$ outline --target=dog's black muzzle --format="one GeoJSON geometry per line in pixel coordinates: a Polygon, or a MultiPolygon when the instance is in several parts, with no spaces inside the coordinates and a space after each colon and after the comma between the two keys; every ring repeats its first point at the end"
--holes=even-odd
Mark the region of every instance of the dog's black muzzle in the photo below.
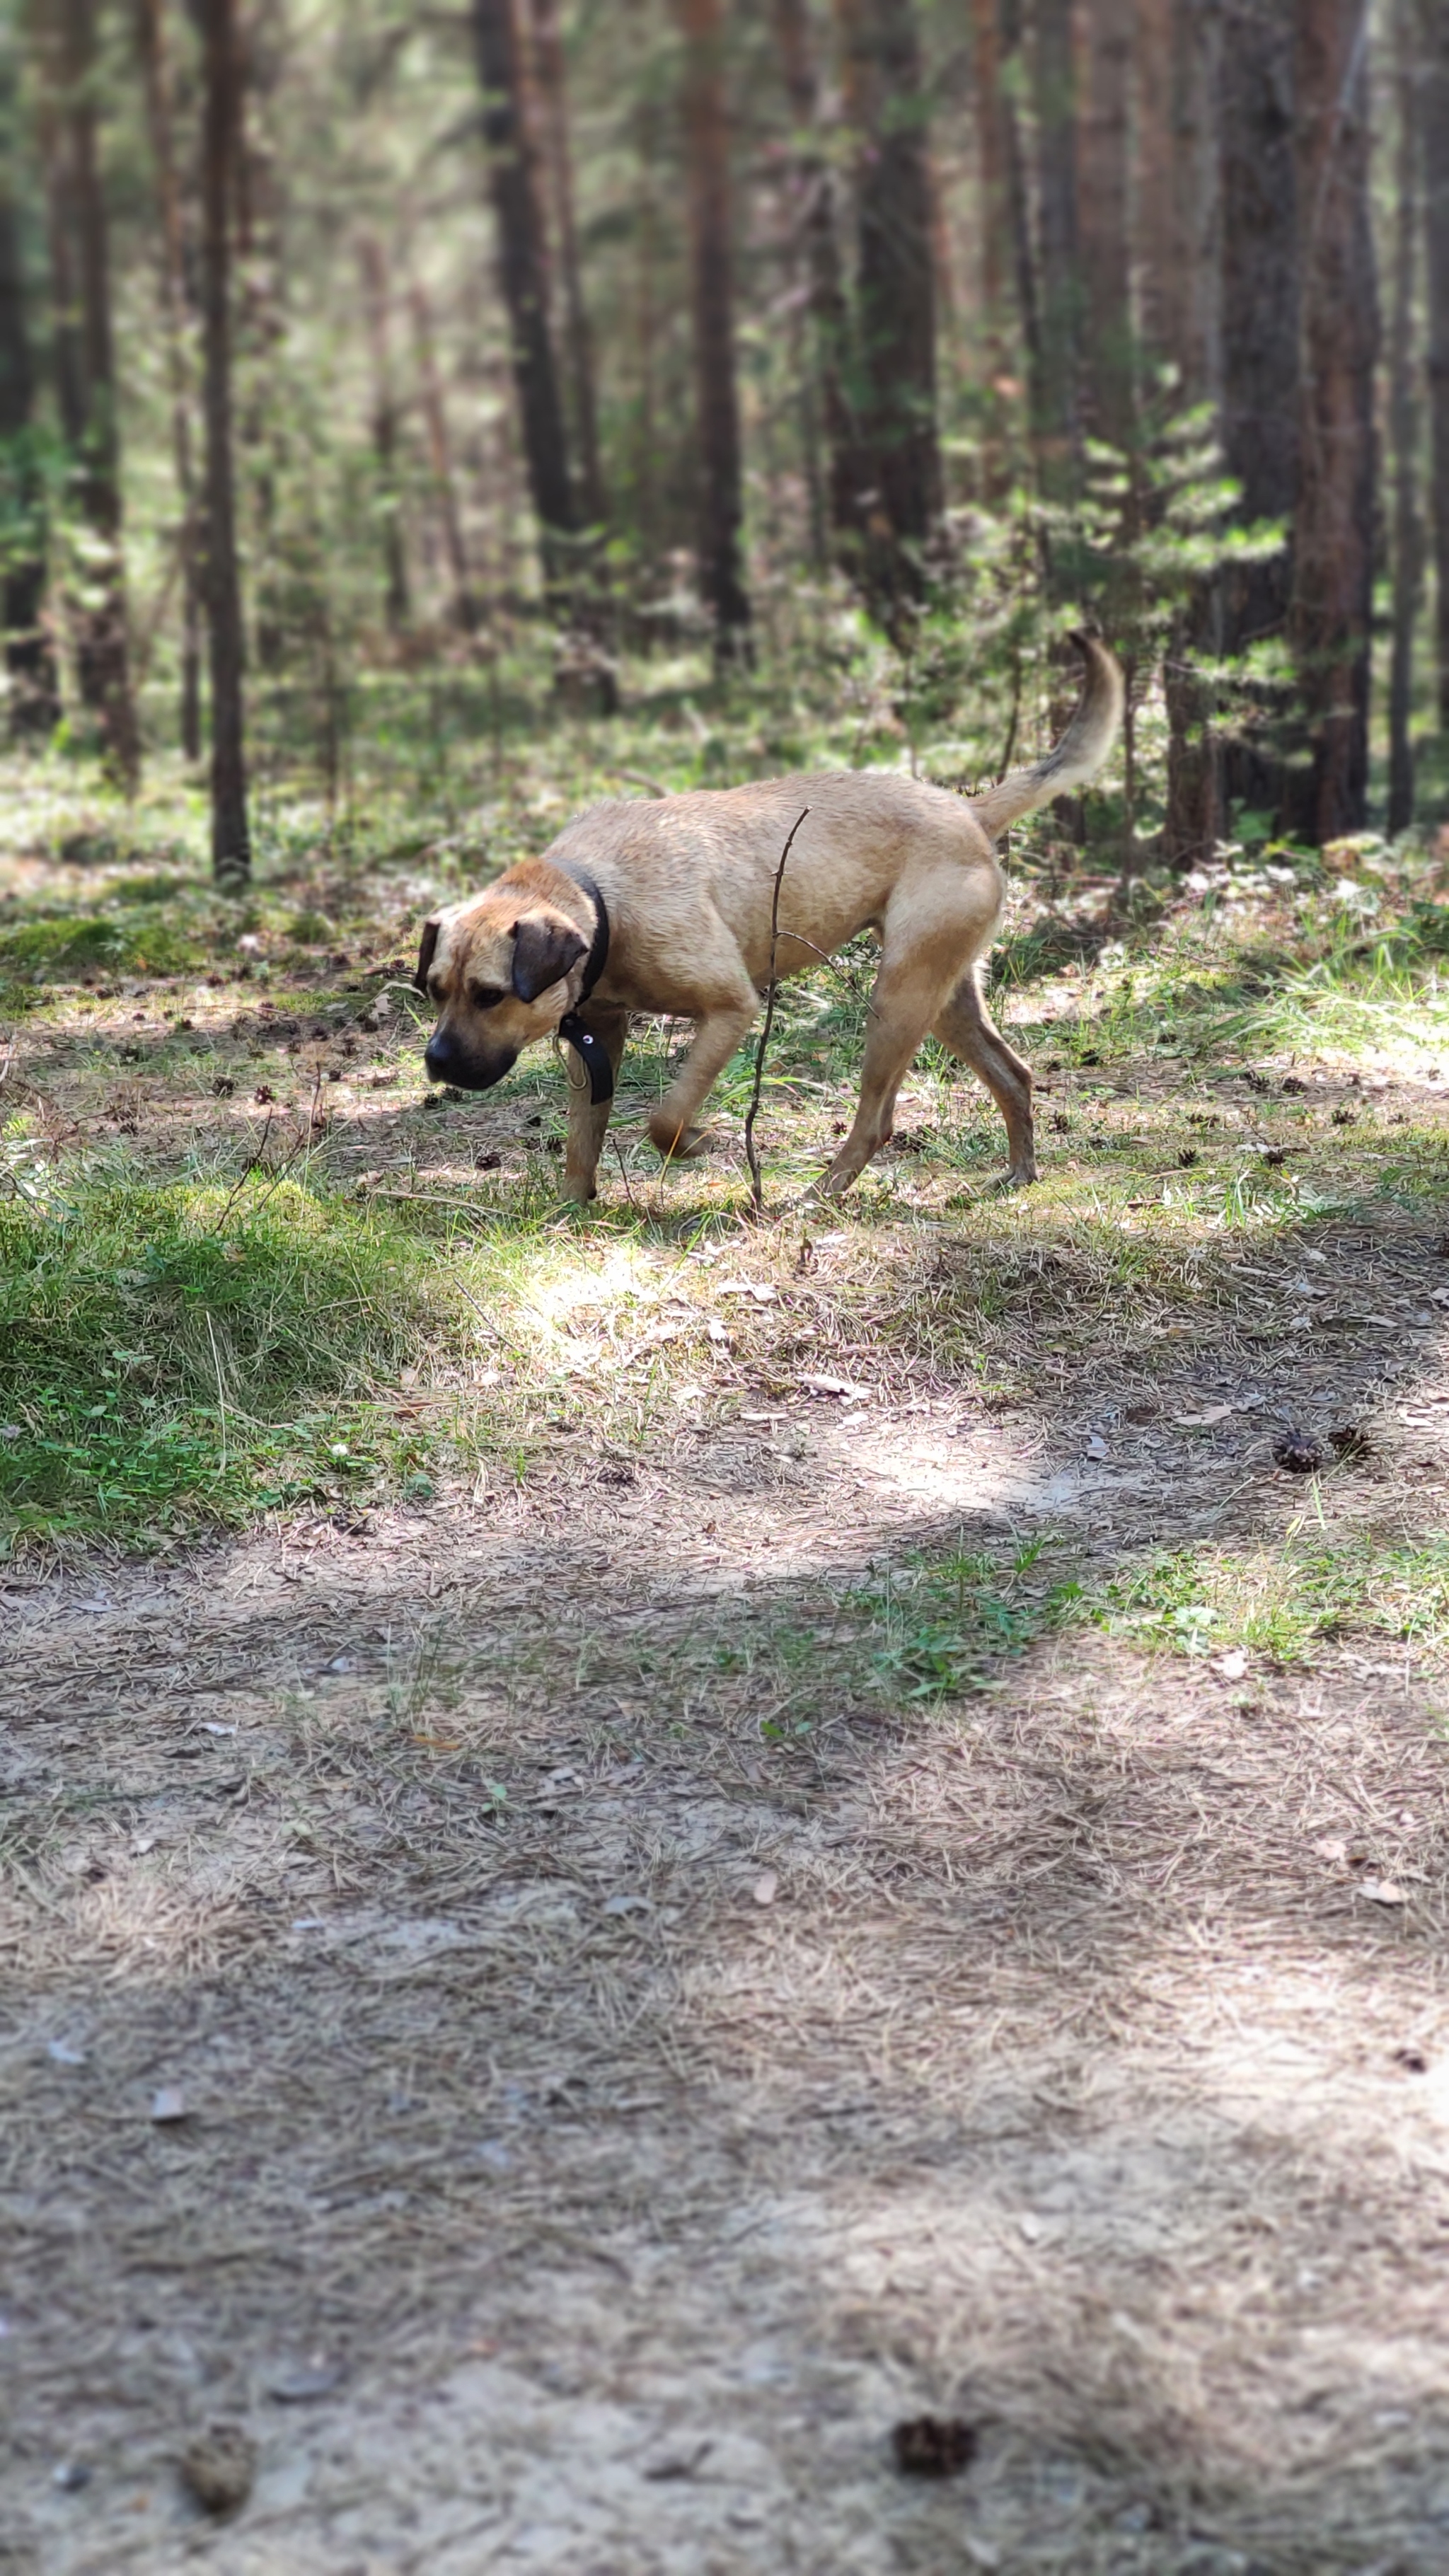
{"type": "Polygon", "coordinates": [[[517,1060],[516,1048],[487,1056],[464,1047],[447,1028],[438,1028],[425,1049],[424,1064],[430,1081],[473,1091],[483,1091],[493,1087],[507,1075],[517,1060]]]}

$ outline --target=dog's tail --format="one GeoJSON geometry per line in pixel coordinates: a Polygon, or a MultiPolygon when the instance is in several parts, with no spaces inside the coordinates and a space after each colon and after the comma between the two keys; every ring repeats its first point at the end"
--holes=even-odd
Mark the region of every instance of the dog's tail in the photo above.
{"type": "Polygon", "coordinates": [[[1083,693],[1068,728],[1051,752],[1030,768],[1013,771],[985,794],[969,800],[972,811],[992,838],[1022,816],[1058,794],[1090,782],[1105,761],[1119,729],[1124,705],[1124,683],[1116,658],[1100,638],[1081,630],[1072,636],[1087,665],[1083,693]]]}

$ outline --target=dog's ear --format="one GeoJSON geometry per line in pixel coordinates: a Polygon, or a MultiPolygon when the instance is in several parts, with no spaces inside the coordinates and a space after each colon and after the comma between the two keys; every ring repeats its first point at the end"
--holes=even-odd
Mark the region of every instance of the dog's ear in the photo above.
{"type": "Polygon", "coordinates": [[[558,915],[532,915],[515,924],[515,940],[512,970],[512,988],[518,999],[528,1004],[563,978],[586,952],[587,943],[574,926],[558,915]]]}
{"type": "Polygon", "coordinates": [[[441,921],[439,916],[432,916],[425,921],[422,932],[418,961],[414,979],[414,988],[420,993],[425,995],[427,991],[427,979],[440,933],[441,921]]]}

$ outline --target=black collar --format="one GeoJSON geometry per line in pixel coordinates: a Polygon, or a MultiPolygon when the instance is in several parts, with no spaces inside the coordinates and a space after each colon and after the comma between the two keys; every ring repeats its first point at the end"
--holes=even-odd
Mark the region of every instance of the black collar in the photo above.
{"type": "Polygon", "coordinates": [[[579,1006],[586,1002],[603,974],[609,954],[611,931],[607,904],[596,882],[584,869],[554,861],[560,872],[571,879],[589,899],[595,908],[595,930],[581,981],[577,1005],[560,1019],[558,1033],[579,1055],[589,1079],[591,1101],[595,1106],[610,1101],[614,1091],[613,1067],[606,1048],[596,1033],[586,1027],[579,1015],[579,1006]]]}

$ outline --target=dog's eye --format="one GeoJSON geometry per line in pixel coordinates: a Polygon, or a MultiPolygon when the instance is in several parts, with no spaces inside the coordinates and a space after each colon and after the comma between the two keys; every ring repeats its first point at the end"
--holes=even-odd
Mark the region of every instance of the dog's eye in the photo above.
{"type": "Polygon", "coordinates": [[[469,987],[469,999],[475,1008],[485,1010],[495,1007],[507,998],[506,988],[489,984],[476,984],[469,987]]]}

